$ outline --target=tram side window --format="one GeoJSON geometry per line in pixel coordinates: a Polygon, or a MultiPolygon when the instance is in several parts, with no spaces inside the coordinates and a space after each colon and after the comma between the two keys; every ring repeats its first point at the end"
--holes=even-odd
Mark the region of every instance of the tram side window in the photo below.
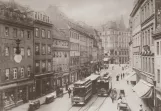
{"type": "Polygon", "coordinates": [[[73,94],[74,96],[78,96],[83,97],[85,92],[85,89],[83,88],[74,88],[73,94]]]}

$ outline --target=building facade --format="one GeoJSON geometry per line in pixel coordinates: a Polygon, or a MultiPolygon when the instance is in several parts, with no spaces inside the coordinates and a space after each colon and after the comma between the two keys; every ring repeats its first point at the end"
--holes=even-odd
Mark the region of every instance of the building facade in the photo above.
{"type": "MultiPolygon", "coordinates": [[[[156,1],[158,0],[136,0],[134,7],[131,14],[133,19],[133,27],[137,26],[134,24],[136,24],[139,26],[132,30],[132,34],[133,33],[137,32],[137,29],[140,30],[140,25],[141,27],[141,34],[137,33],[137,34],[133,36],[133,44],[137,44],[133,46],[140,46],[140,50],[139,48],[140,54],[134,52],[138,52],[138,48],[137,51],[135,48],[137,47],[133,47],[133,67],[134,65],[133,69],[137,72],[137,82],[141,80],[145,82],[148,87],[147,83],[154,87],[155,83],[154,79],[155,75],[155,64],[156,60],[154,58],[155,53],[154,40],[152,37],[152,35],[156,27],[156,15],[155,17],[156,11],[156,1]],[[139,38],[139,40],[139,45],[137,42],[137,38],[139,38]],[[140,69],[140,63],[138,63],[141,59],[141,67],[140,69]],[[138,17],[137,15],[138,12],[138,17]],[[136,19],[139,18],[138,20],[136,19]],[[138,65],[139,67],[137,67],[138,65]]],[[[147,105],[151,110],[155,110],[154,104],[155,106],[154,98],[155,92],[153,89],[153,87],[150,87],[149,93],[151,90],[152,94],[153,95],[150,95],[142,96],[142,99],[147,105]]]]}
{"type": "MultiPolygon", "coordinates": [[[[141,48],[142,50],[141,41],[141,33],[142,35],[141,28],[141,10],[138,5],[137,6],[135,2],[136,7],[135,5],[135,7],[130,16],[131,16],[131,21],[132,25],[131,23],[132,27],[131,26],[132,34],[132,52],[133,50],[132,54],[132,58],[131,59],[132,63],[132,67],[134,67],[138,69],[141,69],[141,50],[142,52],[141,48]]],[[[139,81],[138,79],[137,81],[139,81]]]]}
{"type": "Polygon", "coordinates": [[[159,1],[156,1],[156,16],[155,14],[156,18],[156,29],[154,33],[153,32],[154,44],[156,50],[155,51],[155,59],[154,57],[155,61],[155,79],[156,83],[155,90],[155,111],[160,111],[161,109],[161,72],[160,74],[161,67],[161,63],[160,65],[161,61],[161,12],[160,14],[161,10],[161,1],[157,0],[159,1]]]}
{"type": "Polygon", "coordinates": [[[120,24],[123,24],[118,26],[116,22],[111,22],[111,21],[104,25],[103,27],[103,31],[101,33],[102,44],[104,48],[104,51],[105,57],[109,59],[109,63],[114,64],[124,64],[128,62],[129,60],[129,49],[128,47],[130,38],[130,34],[129,30],[125,29],[125,27],[123,21],[122,19],[120,22],[120,24]],[[123,25],[123,27],[121,26],[123,25]]]}
{"type": "Polygon", "coordinates": [[[0,47],[1,51],[0,56],[0,110],[2,111],[19,105],[26,102],[31,99],[32,99],[34,81],[33,80],[33,25],[32,14],[28,12],[30,10],[26,10],[26,8],[19,5],[15,3],[7,3],[0,2],[0,31],[0,47]],[[16,40],[20,40],[19,48],[20,48],[22,59],[20,63],[16,63],[14,59],[15,54],[17,49],[16,40]],[[24,13],[20,12],[24,11],[24,13]]]}
{"type": "Polygon", "coordinates": [[[36,91],[35,95],[36,97],[40,97],[47,94],[52,92],[53,90],[52,86],[52,82],[53,82],[51,78],[52,78],[53,74],[52,67],[52,53],[51,49],[52,45],[52,25],[48,16],[41,12],[34,12],[34,54],[34,71],[35,83],[36,91]]]}
{"type": "Polygon", "coordinates": [[[55,85],[53,86],[61,87],[67,85],[65,84],[70,84],[71,79],[72,79],[70,75],[69,74],[69,37],[63,32],[59,30],[55,27],[53,27],[53,36],[52,53],[52,57],[53,67],[54,75],[55,77],[53,81],[55,81],[55,85]]]}

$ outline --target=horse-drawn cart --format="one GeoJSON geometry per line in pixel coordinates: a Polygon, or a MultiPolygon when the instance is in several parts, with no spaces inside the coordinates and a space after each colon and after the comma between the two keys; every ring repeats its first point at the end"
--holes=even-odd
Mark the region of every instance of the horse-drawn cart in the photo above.
{"type": "Polygon", "coordinates": [[[118,106],[117,104],[118,111],[130,111],[130,108],[126,100],[125,95],[125,91],[124,90],[120,90],[120,92],[118,100],[118,106]]]}

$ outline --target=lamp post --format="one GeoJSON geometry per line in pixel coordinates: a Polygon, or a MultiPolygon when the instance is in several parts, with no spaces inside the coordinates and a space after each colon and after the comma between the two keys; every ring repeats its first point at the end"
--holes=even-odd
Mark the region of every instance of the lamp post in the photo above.
{"type": "Polygon", "coordinates": [[[153,81],[154,87],[153,85],[154,95],[154,111],[156,111],[156,89],[155,91],[156,85],[156,81],[155,80],[153,81]]]}
{"type": "Polygon", "coordinates": [[[16,49],[16,53],[14,57],[14,59],[16,63],[20,63],[22,59],[21,51],[19,46],[21,41],[20,39],[16,39],[16,46],[17,44],[16,49]]]}

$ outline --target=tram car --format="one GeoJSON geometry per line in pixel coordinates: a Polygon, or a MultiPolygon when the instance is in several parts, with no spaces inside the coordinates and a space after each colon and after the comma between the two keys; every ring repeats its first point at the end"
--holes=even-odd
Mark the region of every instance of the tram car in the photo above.
{"type": "Polygon", "coordinates": [[[86,78],[89,79],[92,81],[92,94],[96,94],[97,92],[97,81],[100,77],[100,75],[96,74],[92,74],[86,78]]]}
{"type": "Polygon", "coordinates": [[[92,81],[90,79],[86,78],[82,80],[80,80],[74,83],[73,92],[71,99],[72,103],[72,105],[85,105],[87,101],[91,98],[92,94],[92,81]]]}
{"type": "Polygon", "coordinates": [[[112,79],[110,75],[108,74],[104,74],[104,75],[100,77],[97,81],[97,95],[100,96],[108,96],[110,94],[112,87],[112,79]]]}

